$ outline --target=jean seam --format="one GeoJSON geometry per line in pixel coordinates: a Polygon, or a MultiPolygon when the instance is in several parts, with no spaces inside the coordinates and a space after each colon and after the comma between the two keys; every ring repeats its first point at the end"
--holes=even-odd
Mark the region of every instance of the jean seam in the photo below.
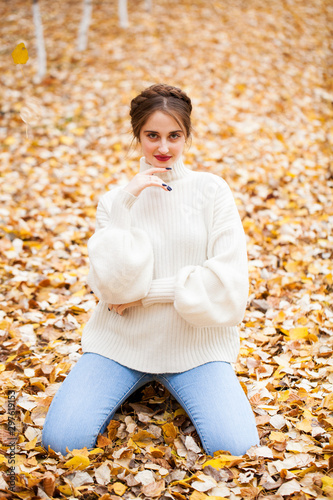
{"type": "MultiPolygon", "coordinates": [[[[207,450],[209,450],[209,447],[206,441],[204,436],[201,437],[201,432],[200,432],[198,424],[196,424],[196,422],[191,413],[191,411],[188,411],[187,406],[183,400],[179,393],[175,388],[171,386],[170,382],[162,375],[160,375],[160,378],[164,380],[169,387],[176,393],[179,398],[181,402],[181,404],[186,411],[198,433],[199,436],[202,443],[207,450]]],[[[209,455],[213,456],[213,454],[209,453],[209,455]]]]}
{"type": "MultiPolygon", "coordinates": [[[[138,381],[133,384],[130,388],[126,390],[122,397],[121,397],[117,406],[116,409],[124,402],[130,393],[133,388],[133,386],[138,385],[137,390],[140,386],[140,381],[148,375],[145,372],[138,380],[138,381]]],[[[96,441],[101,429],[109,418],[110,416],[115,410],[109,412],[108,416],[104,418],[104,419],[101,425],[100,424],[98,432],[93,437],[91,446],[88,448],[93,448],[96,442],[96,441]]]]}

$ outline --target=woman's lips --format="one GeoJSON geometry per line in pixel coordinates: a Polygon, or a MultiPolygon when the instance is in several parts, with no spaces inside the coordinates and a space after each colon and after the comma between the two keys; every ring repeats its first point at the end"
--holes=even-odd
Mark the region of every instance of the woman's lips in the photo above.
{"type": "Polygon", "coordinates": [[[171,156],[155,156],[155,158],[159,161],[167,161],[173,157],[171,156]]]}

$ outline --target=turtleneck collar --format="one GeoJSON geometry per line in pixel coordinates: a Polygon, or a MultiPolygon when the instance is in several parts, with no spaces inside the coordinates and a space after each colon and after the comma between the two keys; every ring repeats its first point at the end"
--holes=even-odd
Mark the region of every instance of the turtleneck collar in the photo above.
{"type": "MultiPolygon", "coordinates": [[[[192,171],[186,167],[183,162],[182,157],[181,157],[172,165],[172,170],[163,172],[157,172],[154,174],[166,182],[170,182],[181,178],[188,174],[192,171]]],[[[145,157],[140,157],[140,173],[152,167],[153,166],[147,163],[145,157]]]]}

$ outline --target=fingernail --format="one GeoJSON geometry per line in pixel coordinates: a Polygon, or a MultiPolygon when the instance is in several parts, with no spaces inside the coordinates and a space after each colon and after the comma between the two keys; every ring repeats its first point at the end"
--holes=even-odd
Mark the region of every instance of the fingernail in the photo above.
{"type": "Polygon", "coordinates": [[[90,294],[93,294],[95,292],[91,291],[90,290],[90,294]]]}
{"type": "Polygon", "coordinates": [[[173,189],[169,186],[168,185],[167,190],[171,191],[173,189]]]}
{"type": "Polygon", "coordinates": [[[167,184],[166,183],[162,183],[162,186],[167,186],[167,184]]]}
{"type": "Polygon", "coordinates": [[[172,170],[172,167],[164,167],[168,170],[172,170]]]}
{"type": "Polygon", "coordinates": [[[109,307],[108,310],[109,311],[111,311],[109,307]]]}

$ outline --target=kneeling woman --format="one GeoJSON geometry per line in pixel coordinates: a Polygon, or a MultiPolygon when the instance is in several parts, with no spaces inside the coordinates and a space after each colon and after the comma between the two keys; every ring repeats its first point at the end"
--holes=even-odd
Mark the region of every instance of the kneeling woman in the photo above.
{"type": "Polygon", "coordinates": [[[243,319],[248,295],[248,276],[246,242],[242,225],[232,193],[224,180],[215,174],[193,171],[184,164],[182,158],[183,149],[191,134],[191,100],[182,90],[159,83],[148,88],[132,100],[130,112],[133,134],[143,149],[139,171],[124,188],[117,186],[102,196],[97,207],[96,230],[88,242],[90,265],[88,284],[100,300],[83,332],[82,341],[83,354],[64,381],[54,398],[47,414],[42,437],[43,445],[66,455],[66,449],[94,448],[99,433],[103,433],[119,406],[138,388],[151,381],[161,382],[181,404],[194,424],[205,452],[210,455],[219,450],[228,450],[235,455],[242,455],[253,445],[260,444],[251,407],[230,363],[235,362],[239,351],[239,336],[237,325],[243,319]]]}

